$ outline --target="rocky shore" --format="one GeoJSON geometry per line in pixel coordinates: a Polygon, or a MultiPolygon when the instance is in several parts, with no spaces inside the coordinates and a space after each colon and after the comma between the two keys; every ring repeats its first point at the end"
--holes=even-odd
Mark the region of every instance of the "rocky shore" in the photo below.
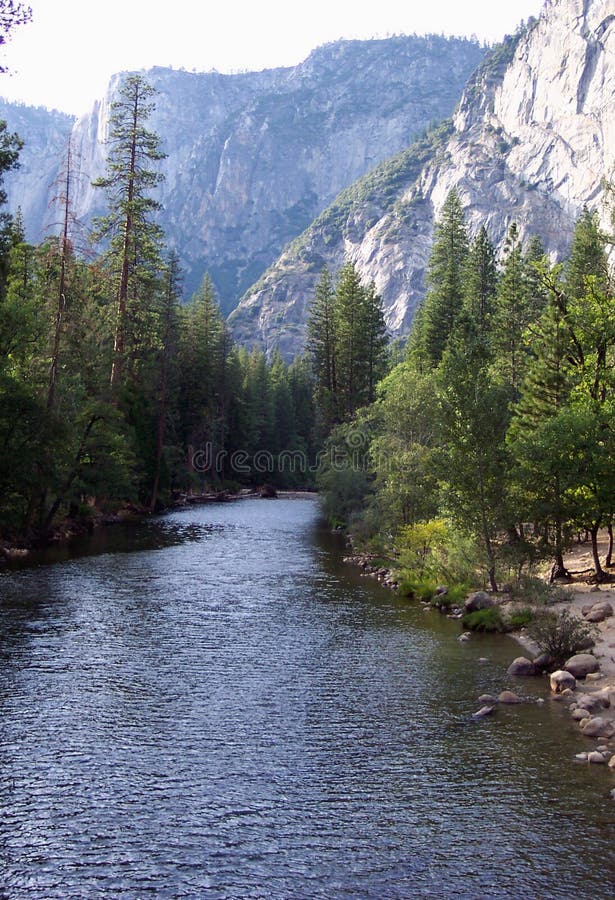
{"type": "MultiPolygon", "coordinates": [[[[477,698],[477,709],[472,718],[477,721],[496,714],[499,706],[533,702],[555,702],[565,707],[579,731],[579,751],[571,762],[590,765],[601,765],[614,776],[609,788],[611,797],[615,802],[615,584],[597,585],[592,583],[590,569],[584,566],[586,553],[582,546],[574,549],[567,561],[576,570],[576,576],[566,585],[565,598],[549,606],[550,611],[568,615],[593,626],[594,636],[583,650],[570,656],[560,668],[554,668],[551,659],[531,640],[524,628],[508,632],[523,648],[524,654],[512,659],[502,678],[509,684],[512,680],[516,690],[503,689],[497,696],[483,695],[477,698]],[[523,683],[530,678],[542,678],[548,688],[547,698],[527,699],[523,697],[523,683]]],[[[448,606],[443,603],[441,609],[449,618],[462,620],[464,613],[498,606],[503,612],[515,605],[508,594],[495,595],[482,591],[470,593],[461,606],[448,606]]],[[[398,584],[393,562],[366,554],[354,553],[345,557],[344,561],[360,568],[365,576],[374,578],[387,587],[397,590],[398,584]]],[[[433,602],[424,604],[438,610],[438,592],[445,597],[447,588],[439,587],[433,602]]],[[[462,631],[457,640],[470,643],[473,636],[471,632],[462,631]]]]}

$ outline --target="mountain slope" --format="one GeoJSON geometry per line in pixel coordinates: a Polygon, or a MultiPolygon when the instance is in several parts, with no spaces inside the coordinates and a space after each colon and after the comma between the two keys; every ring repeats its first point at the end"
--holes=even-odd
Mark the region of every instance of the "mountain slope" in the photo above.
{"type": "Polygon", "coordinates": [[[390,162],[381,172],[381,180],[369,176],[347,192],[303,234],[243,298],[230,320],[237,339],[245,343],[257,343],[270,351],[276,345],[288,357],[302,348],[307,308],[323,264],[335,271],[347,257],[355,262],[367,282],[373,280],[384,302],[388,327],[393,334],[406,334],[424,291],[424,273],[431,246],[433,224],[451,187],[457,188],[466,208],[471,232],[485,223],[495,244],[501,245],[511,221],[517,221],[522,237],[538,233],[552,257],[560,257],[566,252],[575,219],[584,204],[603,210],[602,178],[611,175],[615,161],[615,19],[612,0],[548,0],[538,21],[502,45],[486,59],[468,85],[450,126],[390,162]],[[428,157],[419,172],[406,164],[413,152],[428,157]]]}
{"type": "MultiPolygon", "coordinates": [[[[429,36],[367,41],[341,41],[319,48],[297,67],[234,75],[198,74],[155,68],[145,75],[160,93],[149,127],[159,135],[168,156],[162,166],[166,179],[159,196],[164,208],[160,222],[171,245],[177,248],[186,276],[186,294],[192,293],[208,270],[225,311],[232,309],[241,295],[278,256],[285,245],[302,232],[341,190],[381,162],[407,146],[428,124],[450,115],[468,78],[486,52],[475,41],[429,36]]],[[[106,94],[74,127],[73,136],[78,172],[74,212],[84,223],[104,210],[104,196],[89,184],[102,173],[110,109],[121,75],[114,78],[106,94]]],[[[32,239],[38,239],[43,226],[59,216],[52,209],[45,220],[27,221],[32,239]]]]}

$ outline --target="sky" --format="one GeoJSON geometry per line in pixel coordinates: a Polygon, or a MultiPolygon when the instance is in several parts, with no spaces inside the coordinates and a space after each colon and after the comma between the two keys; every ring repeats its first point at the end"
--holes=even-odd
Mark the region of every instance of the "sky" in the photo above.
{"type": "Polygon", "coordinates": [[[0,48],[0,62],[10,73],[0,75],[0,97],[79,115],[89,110],[94,101],[103,95],[111,74],[163,66],[200,71],[232,72],[294,65],[304,60],[315,47],[340,38],[374,38],[397,34],[430,33],[473,36],[490,44],[513,32],[521,21],[540,14],[543,0],[513,0],[512,4],[496,0],[340,0],[226,0],[45,0],[25,0],[34,13],[32,22],[15,30],[7,44],[0,48]]]}

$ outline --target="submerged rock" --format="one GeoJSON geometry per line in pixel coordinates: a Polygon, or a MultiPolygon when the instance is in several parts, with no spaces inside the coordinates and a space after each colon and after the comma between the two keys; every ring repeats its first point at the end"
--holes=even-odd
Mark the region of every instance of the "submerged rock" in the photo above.
{"type": "Polygon", "coordinates": [[[490,705],[485,705],[480,709],[472,715],[472,718],[477,719],[483,718],[493,714],[495,707],[490,705]]]}
{"type": "Polygon", "coordinates": [[[509,704],[509,705],[521,703],[523,702],[521,698],[518,695],[511,691],[505,690],[500,693],[498,699],[501,704],[509,704]]]}

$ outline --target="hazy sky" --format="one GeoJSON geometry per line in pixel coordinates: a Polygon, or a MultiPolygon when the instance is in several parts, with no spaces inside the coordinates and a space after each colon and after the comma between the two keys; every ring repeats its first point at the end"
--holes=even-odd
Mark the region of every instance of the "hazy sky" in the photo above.
{"type": "Polygon", "coordinates": [[[113,73],[158,65],[206,71],[216,69],[221,72],[262,69],[299,63],[314,47],[339,38],[365,38],[428,32],[474,36],[493,43],[514,30],[521,20],[540,13],[543,0],[464,0],[314,0],[298,2],[287,0],[127,0],[26,0],[33,10],[33,22],[16,30],[10,42],[0,49],[0,61],[12,71],[0,77],[0,96],[79,114],[104,92],[108,79],[113,73]]]}

